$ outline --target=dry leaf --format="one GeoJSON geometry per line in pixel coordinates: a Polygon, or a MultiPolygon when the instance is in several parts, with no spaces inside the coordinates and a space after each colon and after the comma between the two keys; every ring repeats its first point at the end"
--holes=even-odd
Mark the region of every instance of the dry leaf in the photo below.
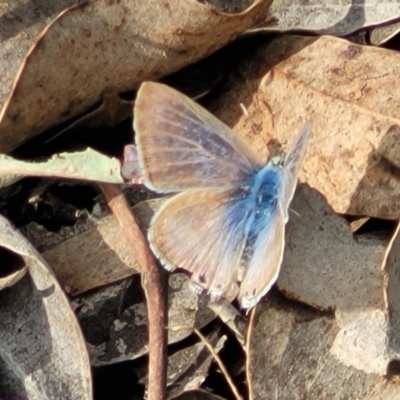
{"type": "MultiPolygon", "coordinates": [[[[56,233],[48,231],[44,228],[32,223],[23,229],[24,233],[41,253],[52,269],[66,292],[75,296],[95,288],[109,284],[128,277],[139,272],[137,263],[122,233],[119,225],[115,218],[97,204],[89,219],[81,220],[73,227],[64,227],[56,233]]],[[[139,203],[133,209],[135,215],[143,228],[146,229],[155,210],[166,200],[162,199],[155,199],[139,203]]]]}
{"type": "Polygon", "coordinates": [[[90,363],[82,333],[67,299],[47,264],[25,238],[12,227],[4,218],[0,216],[0,245],[16,253],[22,257],[29,269],[30,280],[27,276],[11,288],[0,291],[0,339],[1,343],[0,356],[1,371],[0,396],[11,398],[48,399],[68,399],[75,400],[92,399],[90,363]]]}
{"type": "Polygon", "coordinates": [[[369,31],[369,39],[372,45],[382,45],[398,34],[400,29],[400,24],[399,22],[395,22],[388,25],[375,27],[376,28],[371,28],[369,31]]]}
{"type": "Polygon", "coordinates": [[[336,212],[394,219],[400,215],[398,198],[400,194],[399,168],[400,164],[400,122],[397,116],[400,105],[400,97],[393,84],[393,77],[399,73],[400,57],[399,53],[385,49],[355,45],[341,39],[325,36],[318,39],[284,36],[258,48],[257,52],[241,64],[242,79],[231,83],[231,90],[219,99],[219,116],[235,129],[238,134],[251,142],[256,149],[266,155],[265,143],[273,138],[275,142],[285,145],[292,142],[293,136],[307,119],[313,121],[312,136],[300,178],[325,196],[328,202],[336,212]],[[238,112],[240,102],[246,107],[246,114],[238,112]]]}
{"type": "Polygon", "coordinates": [[[91,128],[112,127],[132,115],[133,105],[133,101],[122,99],[115,91],[110,93],[104,93],[101,104],[92,111],[90,111],[60,131],[54,136],[49,139],[46,143],[54,140],[60,136],[64,135],[73,130],[79,128],[85,128],[89,127],[91,128]]]}
{"type": "Polygon", "coordinates": [[[326,197],[328,202],[337,212],[373,216],[385,218],[394,218],[400,212],[394,200],[399,195],[400,183],[396,178],[396,172],[391,173],[390,166],[395,170],[396,164],[400,165],[398,148],[400,128],[397,124],[396,98],[400,99],[393,91],[392,76],[396,74],[395,66],[400,55],[386,50],[354,45],[340,39],[322,37],[292,57],[276,66],[263,80],[260,87],[261,95],[271,108],[279,142],[289,139],[287,132],[291,132],[294,120],[313,120],[314,143],[309,146],[308,154],[303,167],[304,174],[300,178],[305,178],[310,186],[315,188],[326,197]],[[282,123],[294,114],[298,117],[286,124],[282,123]],[[309,71],[316,71],[312,75],[309,71]]]}
{"type": "Polygon", "coordinates": [[[6,249],[0,247],[0,257],[1,261],[0,268],[1,273],[0,280],[0,290],[13,286],[16,283],[23,277],[24,277],[28,270],[28,268],[24,261],[17,257],[17,258],[13,257],[14,253],[10,254],[6,249]]]}
{"type": "Polygon", "coordinates": [[[383,264],[383,269],[386,276],[386,286],[385,291],[387,304],[388,322],[388,341],[392,355],[399,358],[400,352],[400,339],[398,335],[400,324],[400,293],[399,289],[400,285],[400,259],[399,255],[400,247],[400,237],[399,233],[400,229],[400,225],[399,223],[388,247],[383,264]]]}
{"type": "Polygon", "coordinates": [[[398,357],[391,353],[388,341],[388,325],[387,323],[390,318],[384,310],[365,310],[367,311],[340,312],[336,314],[340,330],[337,334],[330,350],[331,354],[337,359],[345,365],[352,367],[370,374],[379,374],[383,376],[387,374],[388,366],[391,360],[398,357]]]}
{"type": "Polygon", "coordinates": [[[300,184],[290,208],[295,211],[291,213],[287,228],[286,241],[286,246],[282,268],[278,281],[278,286],[286,295],[321,309],[362,310],[384,308],[385,304],[384,292],[385,280],[381,265],[387,241],[384,237],[369,235],[358,235],[355,239],[347,221],[333,212],[319,193],[304,185],[300,184]]]}
{"type": "Polygon", "coordinates": [[[236,338],[240,344],[244,345],[244,336],[246,325],[246,320],[240,312],[230,303],[233,299],[229,301],[223,297],[219,299],[209,302],[208,306],[222,321],[226,326],[228,326],[235,335],[236,338]]]}
{"type": "Polygon", "coordinates": [[[18,160],[7,155],[0,154],[0,169],[1,183],[0,187],[7,186],[26,176],[36,176],[65,178],[96,181],[114,183],[123,183],[124,181],[120,173],[121,167],[119,160],[113,157],[106,156],[92,149],[88,148],[86,150],[72,153],[60,153],[43,162],[29,162],[18,160]]]}
{"type": "MultiPolygon", "coordinates": [[[[386,239],[370,235],[359,235],[354,238],[346,221],[332,212],[320,194],[305,186],[300,186],[291,207],[294,211],[289,221],[287,232],[287,244],[281,273],[278,280],[278,286],[287,295],[321,309],[337,309],[337,331],[330,350],[331,354],[342,363],[370,374],[386,375],[389,363],[398,356],[391,341],[399,342],[398,330],[393,328],[393,314],[387,311],[385,288],[388,279],[383,272],[381,264],[385,249],[386,239]]],[[[393,311],[397,311],[399,303],[393,303],[393,311]]],[[[322,336],[318,340],[324,340],[322,336]]]]}
{"type": "Polygon", "coordinates": [[[396,1],[384,1],[374,0],[356,2],[351,0],[334,2],[323,2],[316,0],[309,0],[306,2],[301,2],[294,0],[275,0],[272,5],[270,11],[272,21],[264,29],[268,31],[279,31],[302,30],[342,36],[348,35],[353,32],[362,28],[386,22],[400,17],[400,4],[396,1]]]}
{"type": "Polygon", "coordinates": [[[121,231],[118,223],[113,216],[107,216],[97,221],[93,221],[94,226],[88,230],[63,242],[57,246],[41,254],[52,268],[61,284],[68,293],[75,295],[97,287],[111,283],[130,276],[139,272],[137,262],[133,257],[125,238],[121,231]]]}
{"type": "MultiPolygon", "coordinates": [[[[106,365],[137,358],[147,353],[148,333],[146,310],[146,305],[138,295],[141,291],[140,284],[134,280],[132,284],[128,283],[114,284],[98,290],[94,293],[78,296],[73,303],[84,332],[91,356],[92,365],[97,366],[106,365]],[[130,304],[124,305],[125,298],[133,298],[130,304]]],[[[186,274],[173,274],[169,277],[168,312],[169,327],[168,342],[175,343],[187,337],[193,332],[193,328],[199,328],[210,322],[215,316],[213,312],[207,308],[208,296],[195,294],[190,288],[190,281],[186,274]]]]}
{"type": "MultiPolygon", "coordinates": [[[[270,0],[260,0],[244,12],[232,15],[220,12],[196,1],[186,1],[172,0],[167,3],[159,0],[136,2],[125,0],[114,2],[100,0],[67,12],[54,22],[27,60],[14,92],[10,92],[16,71],[15,63],[6,64],[9,57],[1,58],[0,69],[10,71],[2,85],[7,89],[0,98],[3,109],[0,114],[1,126],[0,152],[5,153],[13,149],[19,144],[48,128],[77,115],[100,100],[103,92],[118,92],[135,89],[141,81],[159,78],[201,58],[211,53],[257,22],[270,4],[270,0]]],[[[10,54],[18,53],[18,42],[5,43],[10,54]]]]}
{"type": "Polygon", "coordinates": [[[196,390],[194,391],[187,392],[177,397],[174,397],[175,400],[227,400],[210,392],[203,390],[196,390]]]}
{"type": "Polygon", "coordinates": [[[10,3],[3,2],[0,11],[1,24],[0,25],[0,38],[1,42],[0,51],[0,68],[2,72],[3,81],[0,87],[0,104],[4,101],[11,89],[15,74],[29,49],[41,32],[57,15],[71,5],[84,1],[66,0],[54,0],[50,2],[27,2],[23,0],[14,0],[10,3]]]}
{"type": "Polygon", "coordinates": [[[346,365],[332,354],[340,333],[340,327],[331,313],[323,313],[290,301],[271,293],[258,307],[250,343],[249,375],[254,399],[266,399],[273,398],[279,400],[302,398],[310,400],[325,398],[332,400],[370,400],[375,399],[394,400],[400,397],[400,386],[376,374],[365,372],[346,365]]]}
{"type": "MultiPolygon", "coordinates": [[[[207,377],[210,365],[213,361],[213,356],[203,342],[200,342],[175,353],[168,358],[168,398],[174,398],[182,393],[198,389],[207,377]]],[[[214,331],[207,337],[207,341],[213,346],[215,353],[219,353],[222,349],[227,338],[225,335],[221,337],[214,331]]]]}
{"type": "Polygon", "coordinates": [[[356,217],[355,219],[350,222],[350,228],[353,233],[357,232],[360,228],[366,224],[370,219],[369,217],[356,217]]]}

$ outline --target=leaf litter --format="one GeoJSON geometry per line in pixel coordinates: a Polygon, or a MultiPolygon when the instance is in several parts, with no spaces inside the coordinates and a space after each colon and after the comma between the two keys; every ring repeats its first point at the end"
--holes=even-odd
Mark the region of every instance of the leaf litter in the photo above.
{"type": "Polygon", "coordinates": [[[290,31],[299,30],[324,34],[329,34],[339,36],[345,36],[363,28],[390,22],[395,21],[400,17],[400,4],[396,1],[358,1],[344,0],[336,2],[323,2],[316,0],[309,0],[306,2],[302,2],[294,0],[275,0],[270,8],[270,12],[273,22],[260,29],[271,31],[290,31]]]}
{"type": "Polygon", "coordinates": [[[2,374],[1,396],[37,399],[71,398],[92,399],[91,369],[84,339],[81,330],[67,298],[50,268],[28,241],[6,220],[1,216],[0,241],[1,245],[23,258],[30,275],[24,277],[12,286],[0,292],[1,302],[1,322],[0,332],[2,344],[0,354],[2,374]]]}
{"type": "Polygon", "coordinates": [[[169,0],[167,4],[159,0],[132,3],[128,0],[113,2],[103,0],[83,3],[69,8],[54,17],[48,29],[39,34],[37,43],[33,42],[27,58],[13,62],[11,67],[7,63],[13,53],[13,46],[18,46],[18,41],[9,43],[10,57],[1,58],[1,69],[12,71],[8,73],[0,101],[2,108],[0,112],[0,152],[5,153],[11,151],[18,145],[48,128],[75,116],[99,101],[105,92],[109,94],[136,89],[143,80],[158,79],[183,67],[213,52],[256,23],[262,16],[270,2],[266,0],[257,1],[242,13],[230,14],[217,11],[210,6],[193,1],[183,3],[178,0],[169,0]]]}
{"type": "MultiPolygon", "coordinates": [[[[390,231],[357,233],[341,214],[351,215],[354,220],[377,217],[394,220],[398,218],[398,150],[397,94],[393,80],[397,74],[398,52],[353,44],[345,40],[324,36],[318,38],[284,35],[276,38],[262,38],[224,78],[215,90],[218,95],[207,98],[208,107],[264,156],[278,154],[292,141],[291,135],[302,121],[313,119],[313,137],[300,178],[301,183],[294,200],[287,231],[285,255],[277,287],[286,297],[274,291],[265,297],[254,312],[247,338],[247,382],[252,398],[292,398],[296,396],[310,398],[398,399],[399,389],[393,364],[399,358],[398,320],[398,229],[389,244],[390,231]]],[[[110,229],[101,230],[93,227],[58,245],[65,258],[63,270],[70,274],[67,281],[54,265],[61,259],[57,252],[49,260],[62,285],[75,295],[73,302],[90,352],[92,365],[102,366],[138,358],[148,351],[146,304],[131,281],[133,272],[141,269],[135,254],[123,255],[126,248],[121,230],[110,216],[98,220],[110,229]],[[100,258],[109,270],[95,269],[100,258]],[[101,246],[106,246],[108,258],[102,258],[101,246]],[[113,310],[102,325],[107,307],[113,310]],[[74,270],[67,264],[82,265],[74,270]],[[85,244],[83,233],[91,240],[85,244]],[[79,249],[91,250],[87,255],[79,249]],[[95,331],[103,340],[96,340],[95,331]]],[[[169,342],[178,342],[211,321],[212,335],[223,337],[216,333],[215,312],[237,332],[239,342],[243,334],[242,323],[233,310],[207,307],[209,300],[191,292],[186,275],[172,275],[170,279],[169,342]],[[173,279],[179,279],[179,291],[173,279]]],[[[210,357],[204,364],[199,354],[205,350],[199,343],[194,346],[185,368],[180,360],[169,372],[170,394],[176,396],[187,391],[188,398],[217,398],[209,392],[193,392],[206,378],[210,357]],[[184,368],[186,376],[178,383],[174,379],[184,368]]],[[[18,176],[42,174],[99,181],[92,167],[108,173],[107,161],[105,155],[78,176],[64,175],[48,163],[45,173],[38,172],[37,165],[24,163],[22,171],[17,169],[19,161],[7,158],[7,173],[17,172],[18,176]]],[[[29,263],[5,277],[3,294],[31,292],[35,267],[29,263]]],[[[82,364],[80,393],[69,398],[90,398],[87,350],[80,355],[82,364]]],[[[11,395],[25,394],[26,388],[15,376],[18,369],[10,369],[10,379],[4,386],[11,395]]],[[[46,122],[39,130],[33,121],[25,131],[33,136],[47,127],[65,120],[51,110],[52,123],[46,122]]],[[[144,203],[133,211],[142,217],[140,225],[145,230],[153,211],[144,203]]],[[[39,389],[32,386],[29,398],[36,398],[39,389]]],[[[131,103],[117,102],[117,109],[122,110],[131,103]]],[[[21,137],[16,128],[15,144],[20,143],[21,137]]],[[[74,345],[82,349],[82,335],[74,345]]],[[[94,114],[82,123],[93,124],[94,114]]],[[[79,169],[88,166],[84,160],[78,162],[79,169]]],[[[343,25],[348,31],[358,24],[352,25],[343,25]]],[[[45,282],[53,282],[47,272],[45,282]]],[[[69,348],[62,357],[74,353],[69,348]]],[[[72,325],[76,327],[76,318],[72,316],[72,325]]],[[[91,102],[99,98],[91,95],[91,102]]],[[[57,297],[61,290],[57,283],[57,297]]],[[[58,356],[51,356],[54,363],[58,356]]]]}

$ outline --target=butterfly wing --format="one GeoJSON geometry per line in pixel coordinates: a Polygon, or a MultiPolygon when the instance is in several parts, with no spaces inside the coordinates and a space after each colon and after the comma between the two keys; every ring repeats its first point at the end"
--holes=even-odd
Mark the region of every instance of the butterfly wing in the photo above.
{"type": "Polygon", "coordinates": [[[276,211],[266,220],[258,233],[253,245],[253,254],[249,262],[245,276],[241,284],[238,298],[242,308],[248,309],[257,304],[261,297],[267,293],[278,277],[279,272],[282,261],[284,248],[284,228],[285,224],[282,210],[279,206],[276,211]]]}
{"type": "Polygon", "coordinates": [[[173,270],[179,267],[192,273],[192,280],[204,288],[208,289],[213,296],[220,296],[226,292],[236,280],[241,256],[245,247],[249,204],[240,189],[216,190],[198,190],[186,191],[172,197],[158,210],[153,218],[149,232],[149,239],[152,250],[168,270],[173,270]]]}
{"type": "Polygon", "coordinates": [[[306,154],[308,144],[312,125],[311,122],[307,122],[298,134],[290,149],[286,155],[284,162],[282,173],[282,187],[280,200],[282,207],[285,223],[288,219],[288,208],[294,194],[296,186],[298,174],[306,154]]]}
{"type": "Polygon", "coordinates": [[[147,82],[142,84],[138,92],[135,104],[135,116],[134,125],[140,166],[145,177],[145,183],[149,188],[158,192],[176,192],[188,189],[207,187],[231,187],[247,179],[255,170],[261,166],[261,161],[247,144],[234,135],[230,129],[215,117],[193,101],[173,89],[158,83],[147,82]]]}
{"type": "Polygon", "coordinates": [[[242,307],[247,309],[252,307],[259,301],[261,297],[267,293],[278,278],[283,256],[284,248],[285,223],[288,221],[288,207],[293,197],[297,181],[297,176],[305,156],[309,139],[311,128],[311,123],[307,123],[300,131],[285,158],[280,180],[280,188],[278,198],[278,204],[275,211],[266,218],[259,227],[253,246],[252,256],[248,264],[244,279],[241,285],[238,298],[242,307]]]}

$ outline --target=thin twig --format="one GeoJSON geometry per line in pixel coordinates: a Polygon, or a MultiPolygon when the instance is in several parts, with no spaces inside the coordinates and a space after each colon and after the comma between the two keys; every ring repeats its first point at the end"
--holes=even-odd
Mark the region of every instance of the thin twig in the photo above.
{"type": "Polygon", "coordinates": [[[236,387],[226,368],[218,354],[215,352],[212,346],[207,340],[201,333],[198,329],[194,329],[194,331],[199,337],[206,346],[210,352],[217,363],[223,374],[233,394],[237,400],[243,400],[236,387]]]}
{"type": "Polygon", "coordinates": [[[165,399],[167,359],[166,351],[167,343],[166,329],[167,325],[166,298],[166,292],[160,272],[155,263],[144,236],[136,222],[129,205],[126,200],[122,192],[117,185],[102,183],[98,183],[111,210],[118,221],[122,231],[125,236],[140,267],[142,272],[142,280],[147,302],[149,342],[149,360],[147,390],[147,400],[161,400],[165,399]]]}
{"type": "Polygon", "coordinates": [[[246,334],[246,339],[245,343],[244,350],[246,354],[246,377],[248,388],[248,396],[249,400],[253,400],[254,396],[253,393],[253,389],[251,376],[250,369],[250,343],[252,331],[252,329],[254,325],[254,321],[256,313],[256,306],[250,310],[250,314],[248,320],[248,326],[246,334]]]}

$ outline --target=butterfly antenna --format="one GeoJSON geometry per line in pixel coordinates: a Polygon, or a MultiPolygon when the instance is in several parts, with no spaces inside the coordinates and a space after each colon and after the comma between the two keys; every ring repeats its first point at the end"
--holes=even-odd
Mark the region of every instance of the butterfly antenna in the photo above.
{"type": "Polygon", "coordinates": [[[291,212],[297,216],[297,217],[301,217],[301,214],[299,213],[295,210],[291,208],[289,208],[290,212],[291,212]]]}

